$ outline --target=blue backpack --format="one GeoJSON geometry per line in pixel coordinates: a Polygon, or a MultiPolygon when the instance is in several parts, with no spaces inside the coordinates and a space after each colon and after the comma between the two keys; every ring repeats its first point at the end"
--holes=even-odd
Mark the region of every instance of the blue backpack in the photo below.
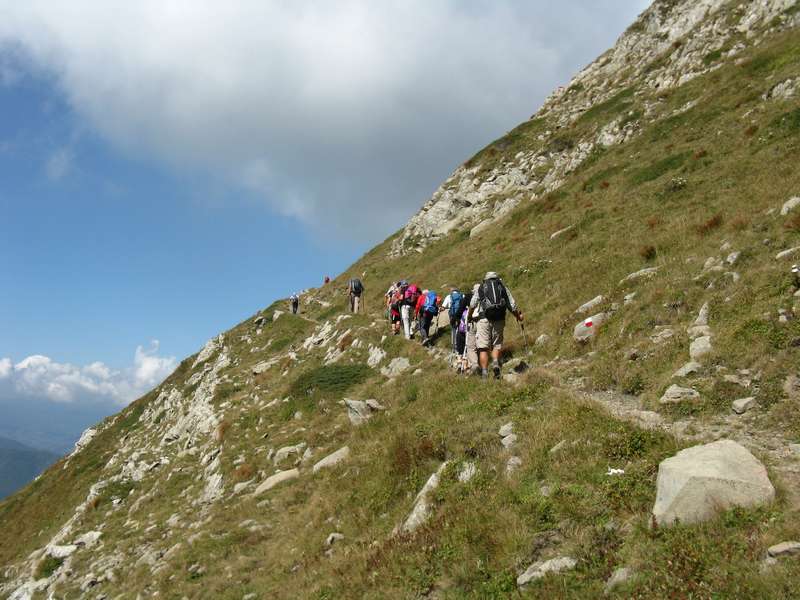
{"type": "Polygon", "coordinates": [[[430,291],[427,295],[423,307],[424,311],[429,313],[433,315],[438,315],[439,309],[436,303],[437,296],[434,291],[430,291]]]}
{"type": "Polygon", "coordinates": [[[451,293],[451,302],[449,312],[450,321],[454,322],[460,318],[462,311],[463,307],[462,305],[464,298],[463,294],[456,290],[451,293]]]}

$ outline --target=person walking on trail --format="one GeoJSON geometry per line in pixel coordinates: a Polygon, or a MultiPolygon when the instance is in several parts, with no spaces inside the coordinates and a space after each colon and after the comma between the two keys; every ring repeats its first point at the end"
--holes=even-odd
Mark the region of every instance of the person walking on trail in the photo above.
{"type": "Polygon", "coordinates": [[[497,380],[500,376],[500,354],[502,347],[506,312],[510,311],[519,322],[523,322],[523,316],[516,303],[510,291],[495,272],[487,272],[470,304],[473,311],[473,317],[477,316],[476,330],[476,343],[482,378],[488,378],[489,357],[491,353],[493,375],[497,380]],[[477,309],[477,315],[473,310],[477,309]]]}
{"type": "Polygon", "coordinates": [[[441,304],[441,310],[448,310],[448,315],[451,328],[451,343],[452,351],[457,354],[457,338],[459,325],[463,311],[465,297],[457,288],[453,287],[450,292],[443,300],[441,304]]]}
{"type": "Polygon", "coordinates": [[[292,314],[297,314],[299,306],[299,296],[296,294],[292,294],[290,297],[290,302],[292,314]]]}
{"type": "Polygon", "coordinates": [[[416,314],[420,324],[419,327],[422,339],[422,345],[427,346],[431,341],[429,331],[434,318],[438,318],[439,311],[439,307],[441,300],[435,291],[425,290],[418,300],[416,314]]]}
{"type": "Polygon", "coordinates": [[[412,313],[416,306],[420,293],[418,286],[411,284],[412,285],[407,285],[403,291],[403,299],[401,307],[401,318],[404,330],[405,338],[409,340],[413,338],[413,332],[411,324],[412,318],[412,313]]]}
{"type": "Polygon", "coordinates": [[[348,287],[350,311],[353,313],[359,313],[361,306],[361,297],[364,290],[364,287],[360,279],[356,278],[351,278],[348,283],[348,287]]]}
{"type": "Polygon", "coordinates": [[[401,313],[404,297],[399,285],[394,291],[392,297],[388,300],[389,304],[388,308],[390,321],[393,335],[397,335],[400,333],[401,323],[401,313]]]}

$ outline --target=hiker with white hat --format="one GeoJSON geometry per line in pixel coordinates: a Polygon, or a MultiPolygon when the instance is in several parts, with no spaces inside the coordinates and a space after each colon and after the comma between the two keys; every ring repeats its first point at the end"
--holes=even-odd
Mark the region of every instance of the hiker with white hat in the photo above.
{"type": "Polygon", "coordinates": [[[516,303],[510,291],[495,272],[487,272],[478,289],[478,293],[474,295],[470,303],[473,316],[477,318],[476,329],[476,343],[482,379],[488,377],[489,356],[491,352],[493,374],[498,380],[500,376],[500,354],[502,347],[506,312],[510,311],[519,322],[523,322],[523,316],[516,303]]]}

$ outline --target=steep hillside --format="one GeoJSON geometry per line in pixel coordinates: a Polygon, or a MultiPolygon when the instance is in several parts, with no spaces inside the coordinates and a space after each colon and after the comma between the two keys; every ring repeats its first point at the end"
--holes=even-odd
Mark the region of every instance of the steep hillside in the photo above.
{"type": "Polygon", "coordinates": [[[0,506],[0,593],[9,597],[368,598],[561,597],[678,598],[789,598],[797,595],[800,561],[783,542],[800,539],[800,293],[789,267],[800,258],[800,6],[794,1],[659,0],[641,16],[610,50],[553,95],[533,118],[485,148],[454,173],[407,226],[363,257],[330,285],[304,294],[301,316],[282,314],[284,302],[266,308],[188,357],[161,386],[84,435],[75,452],[0,506]],[[391,282],[404,277],[436,289],[471,286],[489,269],[499,271],[525,309],[527,338],[509,322],[504,380],[485,382],[458,375],[449,367],[449,331],[443,322],[432,349],[388,334],[381,297],[391,282]],[[762,461],[776,490],[774,502],[728,510],[697,524],[659,525],[653,514],[659,464],[682,449],[719,439],[736,440],[762,461]],[[344,281],[355,273],[365,281],[367,314],[345,315],[344,281]],[[573,336],[588,316],[595,323],[586,342],[573,336]]]}
{"type": "Polygon", "coordinates": [[[55,454],[46,451],[34,449],[9,439],[0,437],[0,498],[7,496],[31,481],[58,458],[55,454]]]}

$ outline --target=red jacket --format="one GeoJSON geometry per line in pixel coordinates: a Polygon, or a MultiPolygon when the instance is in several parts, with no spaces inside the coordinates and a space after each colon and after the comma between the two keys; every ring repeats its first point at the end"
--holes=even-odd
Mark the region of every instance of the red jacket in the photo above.
{"type": "MultiPolygon", "coordinates": [[[[415,311],[415,315],[418,319],[425,304],[427,298],[427,294],[420,294],[416,304],[415,311]]],[[[441,299],[437,294],[436,299],[436,305],[440,307],[441,299]]]]}

